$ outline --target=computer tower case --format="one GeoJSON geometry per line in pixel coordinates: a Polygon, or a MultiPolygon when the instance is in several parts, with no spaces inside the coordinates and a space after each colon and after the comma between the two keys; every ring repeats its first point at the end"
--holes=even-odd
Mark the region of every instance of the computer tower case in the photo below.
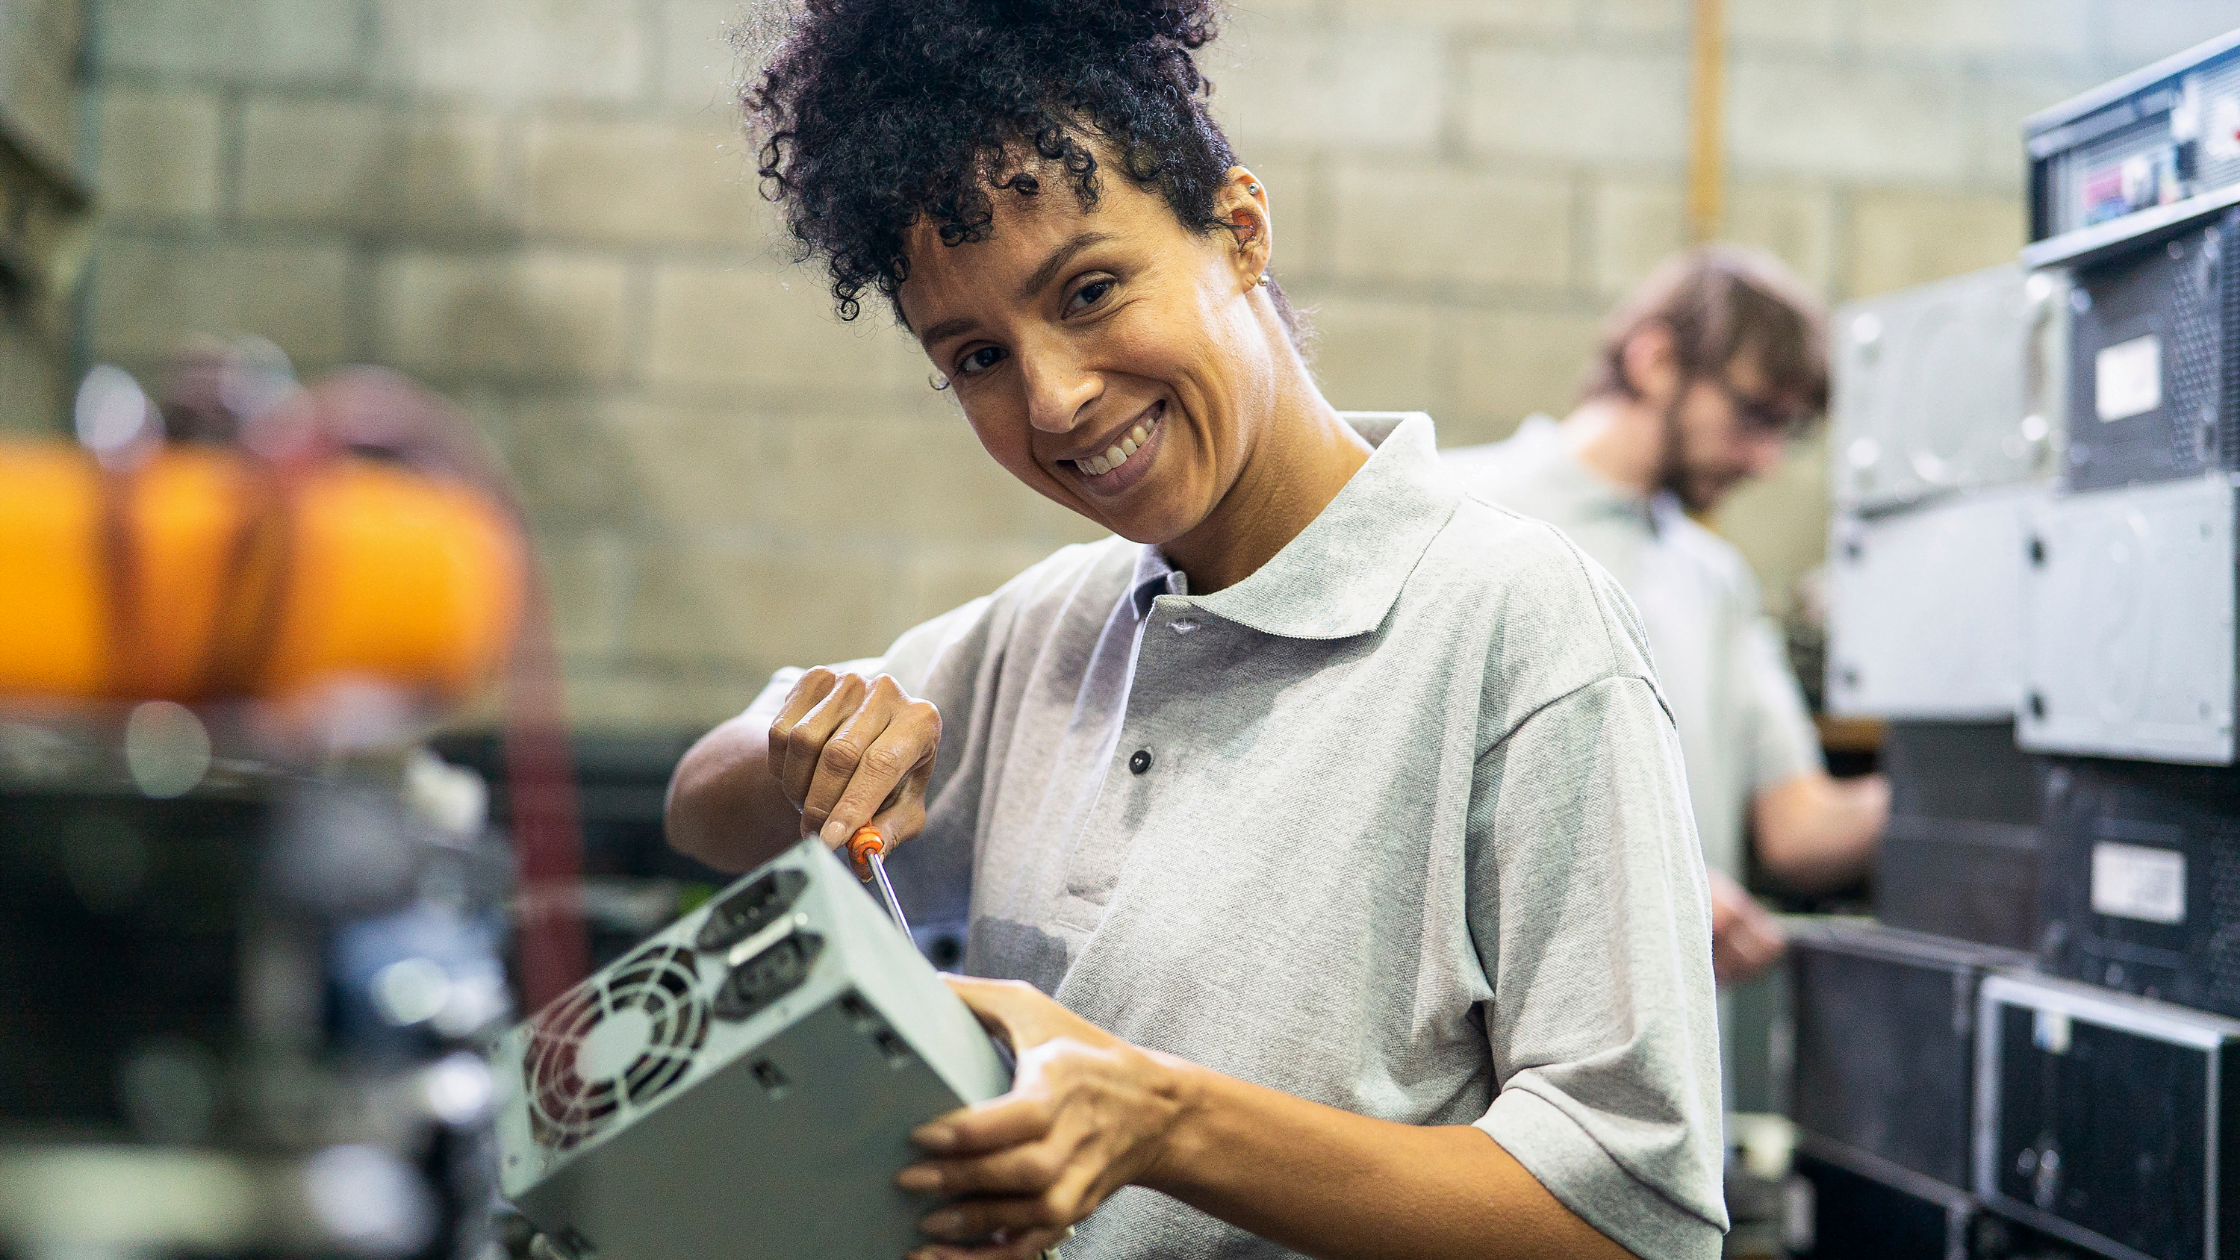
{"type": "Polygon", "coordinates": [[[2025,521],[2028,509],[2048,496],[2045,485],[2001,488],[1884,514],[1837,513],[1831,523],[1827,576],[1828,626],[1826,704],[1831,713],[1899,719],[2000,719],[2014,714],[2021,691],[2020,653],[2025,521]]]}
{"type": "Polygon", "coordinates": [[[2087,490],[2196,476],[2206,471],[2240,469],[2240,210],[2227,210],[2172,235],[2157,237],[2075,270],[2071,305],[2072,346],[2067,385],[2070,424],[2064,483],[2073,490],[2087,490]]]}
{"type": "Polygon", "coordinates": [[[2045,774],[2042,965],[2055,974],[2240,1018],[2240,773],[2226,769],[2056,758],[2045,774]]]}
{"type": "Polygon", "coordinates": [[[2028,507],[2022,644],[2023,702],[2018,721],[2018,743],[2033,751],[2204,764],[2229,764],[2234,759],[2235,645],[2235,486],[2232,477],[2222,476],[2059,496],[2028,507]]]}
{"type": "Polygon", "coordinates": [[[1831,418],[1835,501],[1847,510],[1876,511],[1950,493],[2030,480],[2055,473],[2066,399],[2067,278],[2057,269],[2031,275],[2010,264],[1843,305],[1836,314],[1833,342],[1831,418]]]}
{"type": "Polygon", "coordinates": [[[2024,142],[2030,165],[2031,240],[2059,247],[2055,252],[2073,254],[2097,244],[2133,237],[2240,193],[2240,30],[2235,30],[2036,114],[2024,121],[2024,142]]]}
{"type": "Polygon", "coordinates": [[[1789,924],[1794,1039],[1790,1116],[1821,1152],[1891,1184],[1907,1185],[1909,1176],[1959,1191],[1969,1183],[1976,990],[1986,971],[2026,960],[2016,953],[1911,933],[1861,921],[1803,920],[1789,924]]]}
{"type": "Polygon", "coordinates": [[[716,1250],[739,1257],[898,1255],[923,1241],[915,1223],[932,1205],[896,1190],[893,1176],[915,1158],[907,1132],[937,1115],[1008,1089],[1009,1073],[987,1033],[841,863],[813,837],[726,889],[508,1034],[495,1052],[502,1193],[563,1252],[580,1260],[664,1260],[716,1250]]]}
{"type": "Polygon", "coordinates": [[[1889,723],[1881,747],[1881,765],[1891,784],[1891,811],[1877,855],[1873,882],[1875,917],[1890,926],[2024,951],[2038,947],[2040,914],[2039,760],[2015,747],[2013,722],[1904,722],[1889,723]]]}
{"type": "Polygon", "coordinates": [[[1986,978],[1979,992],[1975,1190],[1994,1210],[2116,1260],[2216,1260],[2230,1254],[2236,1230],[2233,1117],[2236,1104],[2234,1047],[2240,1039],[2240,1021],[2045,977],[2005,973],[1986,978]]]}

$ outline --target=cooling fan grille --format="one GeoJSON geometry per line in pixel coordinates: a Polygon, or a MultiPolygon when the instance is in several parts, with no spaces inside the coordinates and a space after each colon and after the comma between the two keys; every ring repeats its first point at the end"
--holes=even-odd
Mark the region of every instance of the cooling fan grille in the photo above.
{"type": "Polygon", "coordinates": [[[569,1150],[602,1129],[625,1104],[644,1107],[680,1080],[707,1039],[709,1012],[699,995],[696,953],[681,944],[649,946],[616,966],[603,981],[595,978],[564,996],[536,1019],[525,1061],[533,1134],[538,1143],[557,1150],[569,1150]]]}

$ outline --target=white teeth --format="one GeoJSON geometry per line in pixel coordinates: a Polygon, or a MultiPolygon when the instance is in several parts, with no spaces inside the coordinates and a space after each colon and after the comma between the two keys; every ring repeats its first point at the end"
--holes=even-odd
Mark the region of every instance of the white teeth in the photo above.
{"type": "Polygon", "coordinates": [[[1083,469],[1093,476],[1103,475],[1108,470],[1101,458],[1093,456],[1088,459],[1080,462],[1083,469]]]}
{"type": "Polygon", "coordinates": [[[1131,430],[1127,441],[1134,446],[1140,447],[1148,438],[1148,434],[1143,425],[1137,425],[1131,430]]]}
{"type": "Polygon", "coordinates": [[[1126,460],[1129,454],[1116,444],[1109,448],[1105,455],[1105,460],[1109,466],[1115,467],[1126,460]]]}
{"type": "Polygon", "coordinates": [[[1117,468],[1147,443],[1150,435],[1158,429],[1163,416],[1147,425],[1137,424],[1116,444],[1110,447],[1103,453],[1074,461],[1079,470],[1090,476],[1100,476],[1117,468]]]}
{"type": "Polygon", "coordinates": [[[1132,456],[1140,447],[1140,443],[1132,438],[1123,438],[1119,446],[1126,456],[1132,456]]]}

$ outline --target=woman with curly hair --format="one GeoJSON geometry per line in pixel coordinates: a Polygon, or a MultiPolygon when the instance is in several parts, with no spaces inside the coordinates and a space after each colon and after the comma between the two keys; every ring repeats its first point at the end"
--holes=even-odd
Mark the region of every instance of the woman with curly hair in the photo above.
{"type": "MultiPolygon", "coordinates": [[[[879,659],[780,674],[751,706],[688,753],[670,789],[671,841],[714,865],[744,870],[810,833],[837,847],[867,823],[884,830],[911,917],[965,926],[962,995],[1018,1053],[1012,1093],[925,1125],[900,1186],[941,1200],[923,1221],[926,1257],[1027,1257],[1063,1238],[1067,1260],[1135,1257],[1713,1256],[1725,1223],[1709,914],[1673,728],[1625,597],[1559,533],[1469,497],[1440,469],[1427,416],[1337,413],[1317,390],[1271,267],[1277,239],[1273,192],[1238,162],[1214,121],[1193,53],[1216,33],[1208,0],[808,0],[746,95],[769,187],[806,254],[823,259],[845,317],[872,291],[919,340],[990,455],[1023,482],[1116,535],[1060,551],[989,595],[906,633],[879,659]]],[[[908,470],[834,469],[835,508],[908,470]]]]}

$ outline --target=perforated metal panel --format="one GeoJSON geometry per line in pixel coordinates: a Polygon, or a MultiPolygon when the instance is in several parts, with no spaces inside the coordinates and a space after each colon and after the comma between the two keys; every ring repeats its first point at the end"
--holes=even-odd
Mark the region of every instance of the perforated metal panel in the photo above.
{"type": "Polygon", "coordinates": [[[2029,118],[2024,125],[2027,152],[2032,161],[2032,240],[2042,240],[2146,218],[2152,210],[2210,196],[2240,182],[2240,143],[2234,143],[2240,124],[2240,30],[2183,52],[2029,118]]]}
{"type": "Polygon", "coordinates": [[[1831,412],[1835,499],[1842,505],[1867,512],[1946,494],[2025,481],[2054,472],[2063,429],[2067,280],[2059,270],[2028,274],[2012,266],[1995,268],[1843,306],[1835,319],[1831,412]]]}
{"type": "Polygon", "coordinates": [[[2018,744],[2035,751],[2225,765],[2234,760],[2235,654],[2235,486],[2231,476],[2217,477],[2056,497],[2028,508],[2028,562],[2024,568],[2023,703],[2018,719],[2018,744]]]}
{"type": "Polygon", "coordinates": [[[2182,234],[2075,272],[2073,345],[2068,384],[2070,426],[2065,481],[2073,489],[2095,489],[2180,478],[2240,464],[2240,263],[2240,210],[2182,234]]]}
{"type": "Polygon", "coordinates": [[[1996,719],[2014,713],[2021,693],[2020,647],[2025,514],[2050,493],[2041,485],[1991,491],[1876,517],[1840,513],[1832,523],[1827,582],[1829,617],[1827,708],[1838,714],[1899,718],[1996,719]]]}

